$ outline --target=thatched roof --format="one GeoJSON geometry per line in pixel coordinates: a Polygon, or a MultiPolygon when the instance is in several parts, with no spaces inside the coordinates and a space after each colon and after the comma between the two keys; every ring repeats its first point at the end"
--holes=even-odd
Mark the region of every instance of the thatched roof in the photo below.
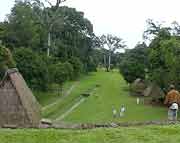
{"type": "MultiPolygon", "coordinates": [[[[15,96],[19,96],[20,101],[26,113],[27,117],[33,126],[37,126],[39,123],[41,116],[40,111],[40,107],[39,103],[38,103],[30,89],[28,87],[25,81],[21,75],[18,71],[17,69],[11,69],[7,71],[3,79],[0,83],[0,89],[6,88],[4,86],[8,80],[9,81],[10,81],[14,88],[16,92],[17,93],[13,95],[15,96]]],[[[6,93],[2,93],[4,94],[6,93]]],[[[5,96],[7,95],[3,95],[5,96]]]]}

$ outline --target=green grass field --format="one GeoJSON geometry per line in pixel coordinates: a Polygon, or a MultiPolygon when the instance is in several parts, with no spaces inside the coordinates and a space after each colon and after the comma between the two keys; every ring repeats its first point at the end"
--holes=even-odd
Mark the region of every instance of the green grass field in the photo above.
{"type": "Polygon", "coordinates": [[[0,132],[0,143],[179,143],[180,141],[180,127],[179,125],[177,126],[153,126],[139,127],[119,128],[103,129],[105,128],[100,129],[86,130],[68,130],[42,129],[38,129],[40,130],[35,129],[15,130],[1,129],[0,132]]]}
{"type": "MultiPolygon", "coordinates": [[[[79,123],[88,123],[86,122],[95,123],[109,122],[116,121],[120,122],[129,121],[127,122],[136,121],[159,120],[163,120],[167,118],[167,109],[163,107],[155,107],[141,103],[140,105],[136,105],[136,98],[129,95],[128,86],[120,74],[116,71],[108,73],[101,70],[96,73],[92,73],[87,76],[84,76],[78,81],[67,82],[64,86],[64,93],[68,92],[68,91],[73,85],[74,87],[68,96],[62,99],[57,94],[53,94],[50,92],[45,93],[41,92],[35,92],[37,98],[43,107],[47,107],[49,104],[56,103],[51,106],[43,111],[43,116],[51,119],[55,119],[59,117],[77,102],[81,98],[81,94],[93,90],[93,94],[89,97],[72,112],[66,117],[62,120],[66,122],[79,123]],[[118,109],[123,103],[126,106],[127,110],[124,117],[115,119],[112,116],[112,105],[118,109]],[[95,87],[98,83],[99,87],[95,87]]],[[[0,143],[72,143],[139,143],[180,143],[180,125],[175,125],[173,126],[150,126],[132,127],[110,128],[103,128],[88,130],[72,130],[50,129],[14,129],[16,130],[8,129],[0,129],[0,143]]]]}
{"type": "MultiPolygon", "coordinates": [[[[99,70],[98,72],[90,74],[81,78],[78,82],[74,82],[66,83],[66,89],[74,84],[75,86],[69,96],[68,96],[55,105],[48,109],[43,111],[43,116],[47,118],[54,119],[58,118],[60,116],[64,113],[70,108],[78,101],[82,98],[81,94],[86,92],[95,88],[97,84],[101,87],[97,87],[93,94],[85,100],[82,104],[66,117],[63,121],[67,122],[80,123],[97,123],[117,121],[119,122],[130,121],[136,121],[159,120],[165,120],[167,117],[167,109],[163,107],[154,107],[150,105],[145,105],[141,102],[140,106],[136,104],[136,98],[129,95],[128,86],[120,74],[116,71],[110,72],[106,72],[99,70]],[[119,111],[120,106],[124,104],[127,110],[123,118],[118,118],[114,119],[112,116],[112,106],[116,107],[119,111]]],[[[48,105],[54,101],[58,101],[59,96],[54,96],[46,93],[44,97],[42,92],[40,97],[38,94],[38,98],[40,102],[44,106],[48,105]],[[48,102],[48,95],[50,99],[48,102]]]]}

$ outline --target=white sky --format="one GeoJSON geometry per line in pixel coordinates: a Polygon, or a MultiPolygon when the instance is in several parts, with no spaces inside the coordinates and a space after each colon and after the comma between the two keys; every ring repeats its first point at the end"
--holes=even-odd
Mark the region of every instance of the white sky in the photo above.
{"type": "MultiPolygon", "coordinates": [[[[133,48],[137,43],[138,41],[142,41],[142,35],[146,25],[146,20],[149,18],[153,19],[156,21],[165,21],[170,23],[174,21],[180,22],[180,0],[67,0],[66,5],[73,7],[80,11],[84,11],[86,17],[92,22],[94,26],[94,30],[97,35],[106,34],[108,33],[116,35],[122,38],[126,41],[129,48],[133,48]]],[[[5,17],[6,14],[10,13],[10,10],[14,3],[14,0],[0,0],[0,20],[2,21],[5,17]]],[[[50,0],[53,2],[54,0],[50,0]]]]}

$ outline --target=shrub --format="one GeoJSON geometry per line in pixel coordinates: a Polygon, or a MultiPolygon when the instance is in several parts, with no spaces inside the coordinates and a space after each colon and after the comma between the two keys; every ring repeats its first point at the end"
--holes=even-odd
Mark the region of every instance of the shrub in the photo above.
{"type": "Polygon", "coordinates": [[[25,79],[30,87],[34,89],[44,90],[47,89],[49,81],[48,74],[48,69],[46,64],[44,60],[42,55],[39,55],[34,52],[30,49],[26,48],[18,48],[20,49],[16,49],[13,55],[14,55],[14,58],[17,64],[17,67],[22,74],[25,79]]]}
{"type": "Polygon", "coordinates": [[[51,78],[52,82],[56,83],[60,85],[62,85],[65,81],[70,80],[73,78],[73,68],[71,64],[67,62],[63,63],[59,62],[56,64],[51,65],[49,69],[50,69],[51,74],[51,78]]]}
{"type": "Polygon", "coordinates": [[[88,59],[87,66],[87,72],[94,72],[98,70],[96,69],[97,67],[97,65],[94,60],[93,57],[90,56],[88,59]]]}
{"type": "Polygon", "coordinates": [[[124,60],[120,65],[120,72],[123,76],[126,81],[130,83],[131,83],[138,78],[143,79],[145,79],[145,72],[144,68],[145,69],[144,65],[133,60],[129,60],[131,59],[127,60],[124,60]]]}
{"type": "Polygon", "coordinates": [[[15,66],[15,62],[14,61],[11,53],[10,50],[0,45],[0,78],[2,78],[5,72],[8,68],[14,68],[15,66]]]}
{"type": "Polygon", "coordinates": [[[73,79],[73,75],[74,71],[72,64],[68,63],[70,62],[65,62],[64,64],[63,62],[64,69],[67,74],[67,78],[68,80],[72,80],[73,79]]]}
{"type": "Polygon", "coordinates": [[[145,79],[146,75],[146,71],[148,64],[148,48],[143,44],[138,44],[135,48],[130,50],[126,51],[120,64],[120,72],[124,77],[125,80],[130,83],[134,81],[134,80],[138,78],[145,79]]]}
{"type": "Polygon", "coordinates": [[[75,57],[73,57],[69,59],[69,63],[73,66],[73,79],[77,78],[78,77],[79,77],[83,70],[83,65],[79,58],[75,57]]]}

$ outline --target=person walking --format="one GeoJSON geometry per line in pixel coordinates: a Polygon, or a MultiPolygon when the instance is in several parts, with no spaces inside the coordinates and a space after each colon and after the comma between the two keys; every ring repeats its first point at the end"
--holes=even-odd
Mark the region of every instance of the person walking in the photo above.
{"type": "Polygon", "coordinates": [[[117,111],[114,107],[112,108],[113,118],[117,118],[117,111]]]}
{"type": "Polygon", "coordinates": [[[140,103],[140,98],[137,98],[136,101],[137,105],[141,104],[140,103]]]}
{"type": "Polygon", "coordinates": [[[164,104],[168,106],[169,107],[174,103],[175,103],[179,104],[180,100],[180,94],[176,89],[175,91],[175,86],[174,85],[170,85],[170,90],[167,94],[165,98],[164,104]]]}
{"type": "Polygon", "coordinates": [[[177,103],[173,103],[169,108],[168,113],[168,120],[173,121],[177,121],[177,113],[179,108],[177,103]]]}
{"type": "Polygon", "coordinates": [[[177,119],[177,115],[179,107],[178,106],[180,105],[178,105],[180,101],[180,94],[176,89],[175,91],[175,87],[174,85],[170,85],[170,90],[167,94],[165,99],[164,104],[168,106],[169,107],[168,112],[168,120],[172,121],[176,121],[177,119]]]}
{"type": "Polygon", "coordinates": [[[126,110],[126,109],[124,105],[122,105],[120,109],[120,117],[123,117],[126,110]]]}

